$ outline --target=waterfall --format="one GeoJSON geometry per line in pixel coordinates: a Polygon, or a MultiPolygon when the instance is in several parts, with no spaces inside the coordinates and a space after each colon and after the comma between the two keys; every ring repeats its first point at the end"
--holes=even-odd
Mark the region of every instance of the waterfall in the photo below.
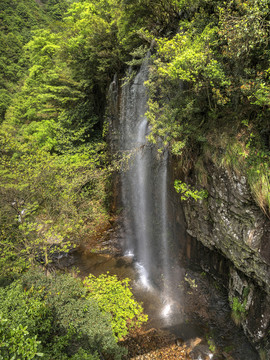
{"type": "MultiPolygon", "coordinates": [[[[167,329],[174,333],[177,337],[191,339],[201,338],[202,321],[198,323],[186,315],[183,301],[185,294],[185,270],[179,264],[180,243],[184,237],[184,225],[181,221],[183,215],[178,206],[176,214],[175,207],[177,200],[170,191],[173,185],[169,152],[158,140],[156,145],[150,143],[147,139],[152,127],[146,119],[147,103],[147,93],[144,84],[148,77],[149,55],[133,79],[125,83],[120,92],[117,87],[119,83],[115,77],[110,89],[111,119],[112,119],[110,135],[114,148],[122,153],[122,168],[120,173],[121,203],[118,198],[118,204],[122,209],[122,238],[125,254],[132,257],[139,276],[139,281],[135,281],[135,289],[147,299],[149,314],[152,318],[152,325],[167,329]],[[119,114],[119,101],[120,103],[120,117],[119,114]]],[[[217,316],[224,313],[224,303],[222,299],[221,303],[222,309],[216,312],[217,316]]],[[[200,309],[196,305],[192,302],[189,311],[200,309]]],[[[191,288],[195,295],[197,300],[200,293],[191,288]]],[[[211,359],[212,355],[209,350],[206,355],[211,359]]],[[[198,360],[202,356],[198,349],[198,360]]],[[[119,179],[117,175],[117,186],[119,186],[119,179]]],[[[201,350],[206,346],[203,343],[201,350]]],[[[190,279],[193,285],[194,279],[190,279]]],[[[186,281],[190,282],[188,276],[186,281]]],[[[194,283],[194,288],[198,286],[194,283]]],[[[192,292],[188,292],[189,297],[192,292]]],[[[204,317],[205,309],[202,313],[204,317]]]]}
{"type": "Polygon", "coordinates": [[[168,240],[169,242],[168,235],[169,231],[168,226],[168,211],[167,207],[168,195],[167,189],[168,183],[167,185],[168,161],[168,152],[166,151],[163,156],[161,171],[161,184],[160,188],[161,200],[161,205],[160,209],[161,217],[161,240],[162,252],[161,250],[162,258],[162,268],[163,272],[164,282],[166,281],[168,283],[164,283],[164,288],[166,291],[166,285],[171,282],[169,278],[169,247],[168,240]]]}
{"type": "Polygon", "coordinates": [[[134,220],[135,229],[134,230],[137,241],[137,256],[140,263],[146,271],[142,277],[144,285],[149,286],[148,276],[149,270],[149,266],[151,262],[149,238],[149,228],[148,230],[151,209],[149,205],[149,199],[147,191],[147,182],[149,178],[148,162],[149,158],[146,148],[146,139],[148,123],[146,118],[144,118],[138,123],[137,143],[140,147],[136,159],[134,166],[134,174],[135,176],[132,182],[133,186],[132,190],[133,192],[134,220]]]}
{"type": "Polygon", "coordinates": [[[120,121],[120,148],[127,157],[130,157],[129,161],[122,173],[122,198],[124,210],[124,227],[126,242],[126,252],[135,256],[137,260],[142,281],[146,288],[150,286],[149,278],[152,259],[150,247],[151,237],[150,225],[151,223],[151,188],[149,179],[151,176],[151,171],[148,166],[151,161],[151,150],[147,142],[146,138],[148,130],[148,123],[145,114],[147,106],[147,98],[144,83],[148,76],[148,60],[147,58],[133,81],[123,86],[122,95],[120,121]]]}
{"type": "Polygon", "coordinates": [[[139,71],[133,80],[123,86],[122,91],[119,132],[120,136],[120,148],[124,157],[128,158],[121,174],[124,227],[124,234],[126,254],[134,256],[142,284],[149,289],[158,288],[165,295],[163,301],[167,302],[171,284],[170,274],[171,254],[169,245],[170,241],[170,235],[168,223],[168,151],[149,143],[147,138],[150,128],[145,114],[147,110],[147,93],[144,84],[148,77],[148,70],[149,54],[144,61],[139,71]]]}

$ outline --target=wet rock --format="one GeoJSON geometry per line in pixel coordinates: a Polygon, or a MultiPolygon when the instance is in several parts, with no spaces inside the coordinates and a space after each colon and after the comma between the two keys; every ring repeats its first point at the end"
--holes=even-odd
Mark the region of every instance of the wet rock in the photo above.
{"type": "Polygon", "coordinates": [[[129,335],[127,339],[123,342],[123,346],[128,347],[128,356],[126,356],[125,360],[166,360],[190,360],[192,359],[189,354],[191,350],[184,341],[183,343],[181,339],[175,339],[171,333],[155,329],[151,329],[149,330],[139,330],[135,331],[129,335]],[[181,344],[177,345],[176,342],[177,340],[181,340],[181,344]]]}
{"type": "Polygon", "coordinates": [[[215,174],[209,180],[208,188],[209,196],[207,200],[203,203],[191,201],[183,204],[188,228],[188,233],[195,237],[210,249],[218,249],[225,256],[232,261],[235,266],[244,273],[257,281],[260,285],[266,287],[270,293],[270,263],[267,263],[260,253],[262,246],[266,248],[264,235],[269,231],[270,225],[269,221],[253,201],[247,185],[243,180],[243,177],[237,179],[236,175],[230,175],[225,169],[217,168],[212,164],[207,164],[208,173],[215,174]]]}
{"type": "Polygon", "coordinates": [[[202,345],[198,344],[190,353],[191,359],[194,360],[199,360],[197,359],[206,360],[210,360],[211,358],[211,354],[213,357],[213,355],[210,351],[208,346],[206,345],[202,345]]]}
{"type": "MultiPolygon", "coordinates": [[[[209,161],[205,161],[205,168],[209,175],[207,189],[209,196],[205,201],[197,202],[191,200],[183,203],[183,207],[187,224],[187,232],[212,251],[216,251],[230,261],[227,270],[227,288],[231,306],[238,307],[239,321],[242,325],[247,336],[258,348],[267,347],[270,328],[269,321],[270,271],[270,222],[253,200],[245,176],[240,176],[222,167],[218,167],[209,161]],[[243,315],[239,315],[241,309],[243,315]],[[259,292],[260,297],[256,296],[259,292]]],[[[189,181],[196,183],[196,176],[194,172],[189,181]]],[[[207,271],[213,272],[213,266],[209,264],[207,271]]]]}

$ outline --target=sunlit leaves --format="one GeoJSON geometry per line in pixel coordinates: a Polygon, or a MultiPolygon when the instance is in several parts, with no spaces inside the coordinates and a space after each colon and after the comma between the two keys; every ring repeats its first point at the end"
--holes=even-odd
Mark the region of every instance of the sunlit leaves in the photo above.
{"type": "Polygon", "coordinates": [[[152,142],[155,136],[160,136],[166,144],[170,143],[172,149],[176,143],[180,154],[191,138],[196,141],[205,138],[204,131],[211,131],[218,123],[225,127],[227,123],[233,122],[236,128],[240,122],[238,118],[240,113],[254,117],[256,113],[261,128],[263,122],[268,128],[266,111],[269,106],[269,56],[268,45],[269,23],[269,6],[267,2],[253,0],[244,2],[240,1],[218,2],[197,0],[193,2],[181,1],[178,5],[184,11],[177,34],[168,38],[158,38],[154,60],[150,73],[150,79],[147,83],[149,91],[149,106],[148,117],[152,127],[152,142]]]}
{"type": "Polygon", "coordinates": [[[115,275],[103,274],[98,277],[91,275],[84,279],[84,283],[90,290],[88,297],[96,300],[101,311],[105,313],[109,313],[111,316],[111,322],[113,331],[116,337],[120,339],[127,335],[129,330],[142,324],[147,321],[147,315],[143,314],[143,308],[133,297],[129,283],[130,279],[119,280],[115,275]]]}
{"type": "Polygon", "coordinates": [[[180,194],[181,200],[187,200],[192,198],[193,199],[196,201],[201,200],[208,197],[208,194],[206,190],[198,190],[179,180],[175,180],[174,185],[176,192],[180,194]]]}
{"type": "Polygon", "coordinates": [[[262,46],[260,50],[262,56],[265,48],[266,50],[269,27],[267,19],[269,9],[269,5],[267,1],[250,0],[245,2],[230,2],[227,6],[219,8],[220,14],[219,33],[227,42],[224,49],[226,55],[234,58],[236,57],[249,61],[251,60],[251,56],[262,46]]]}
{"type": "Polygon", "coordinates": [[[209,79],[211,86],[215,82],[221,83],[221,87],[225,81],[225,75],[221,64],[215,59],[213,50],[211,48],[215,42],[217,29],[209,24],[200,35],[194,35],[187,33],[185,33],[183,29],[182,32],[175,35],[171,40],[163,39],[158,41],[158,54],[162,61],[158,67],[157,71],[162,75],[166,75],[173,79],[177,79],[181,81],[198,82],[209,79]]]}

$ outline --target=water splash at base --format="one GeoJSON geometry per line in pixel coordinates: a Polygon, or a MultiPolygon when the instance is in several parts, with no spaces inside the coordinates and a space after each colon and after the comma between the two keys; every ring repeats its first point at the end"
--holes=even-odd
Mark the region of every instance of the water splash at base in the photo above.
{"type": "Polygon", "coordinates": [[[148,273],[144,267],[144,266],[137,262],[135,266],[138,272],[139,276],[139,284],[141,284],[145,289],[150,291],[153,290],[153,286],[152,286],[150,281],[149,278],[148,273]]]}

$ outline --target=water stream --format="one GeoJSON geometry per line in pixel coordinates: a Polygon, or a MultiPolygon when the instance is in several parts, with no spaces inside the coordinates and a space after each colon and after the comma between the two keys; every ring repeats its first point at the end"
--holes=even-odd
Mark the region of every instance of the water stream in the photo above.
{"type": "Polygon", "coordinates": [[[126,252],[135,258],[138,270],[141,275],[141,281],[146,288],[159,290],[164,303],[164,314],[169,315],[171,297],[175,290],[171,288],[172,281],[170,268],[172,261],[173,241],[169,238],[167,201],[168,173],[167,169],[168,153],[166,149],[159,148],[149,143],[147,138],[150,128],[145,114],[147,109],[147,95],[144,83],[148,77],[148,62],[149,56],[147,56],[135,78],[123,87],[122,94],[120,121],[120,140],[119,149],[130,158],[128,164],[121,174],[122,190],[122,199],[124,215],[124,225],[123,229],[126,239],[124,244],[126,252]]]}
{"type": "MultiPolygon", "coordinates": [[[[209,278],[203,276],[199,273],[185,269],[185,273],[194,280],[196,287],[190,287],[185,280],[182,282],[183,290],[182,297],[179,301],[178,307],[174,304],[173,309],[166,314],[166,310],[169,306],[164,306],[164,301],[153,288],[149,288],[140,280],[142,275],[138,269],[135,261],[129,256],[114,255],[107,253],[93,253],[86,251],[74,253],[74,265],[80,269],[80,276],[86,276],[90,273],[98,276],[108,271],[112,274],[116,275],[121,279],[128,277],[132,280],[132,289],[137,301],[142,302],[145,311],[149,317],[148,323],[146,325],[146,330],[154,328],[169,331],[172,336],[172,341],[175,337],[181,339],[190,347],[194,347],[194,360],[210,360],[213,353],[209,346],[210,345],[209,338],[215,346],[215,360],[259,360],[258,356],[245,337],[242,331],[234,325],[230,317],[230,309],[228,303],[226,294],[222,293],[209,282],[209,278]],[[222,356],[225,351],[230,354],[228,358],[222,356]]],[[[118,230],[115,235],[119,237],[118,230]]]]}

